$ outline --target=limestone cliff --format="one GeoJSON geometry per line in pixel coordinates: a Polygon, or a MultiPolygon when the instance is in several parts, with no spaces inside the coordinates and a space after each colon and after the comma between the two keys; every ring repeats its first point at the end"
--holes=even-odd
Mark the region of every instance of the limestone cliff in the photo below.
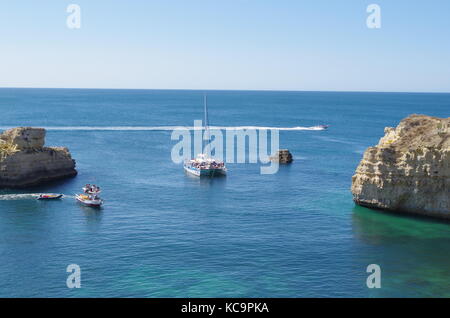
{"type": "Polygon", "coordinates": [[[401,121],[397,128],[385,128],[385,136],[381,138],[378,145],[367,149],[352,179],[352,187],[353,199],[357,204],[369,207],[450,219],[450,118],[439,118],[422,115],[412,115],[401,121]]]}
{"type": "Polygon", "coordinates": [[[44,147],[45,141],[45,129],[39,128],[21,127],[7,130],[0,135],[0,187],[26,187],[61,178],[74,176],[78,173],[75,169],[75,160],[73,160],[67,148],[61,147],[44,147]]]}

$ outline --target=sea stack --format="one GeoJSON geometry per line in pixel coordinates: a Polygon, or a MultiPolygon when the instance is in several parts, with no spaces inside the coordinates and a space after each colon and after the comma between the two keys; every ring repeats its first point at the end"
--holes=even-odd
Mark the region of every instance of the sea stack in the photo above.
{"type": "Polygon", "coordinates": [[[288,149],[279,149],[275,155],[270,157],[270,160],[274,162],[277,162],[283,164],[289,164],[293,162],[293,157],[291,153],[290,153],[288,149]]]}
{"type": "Polygon", "coordinates": [[[75,164],[68,149],[64,147],[44,147],[46,130],[42,128],[20,127],[7,130],[0,134],[0,187],[25,187],[37,185],[45,182],[68,177],[72,177],[76,175],[75,164]]]}
{"type": "Polygon", "coordinates": [[[353,199],[357,204],[368,207],[441,218],[450,219],[450,118],[440,118],[421,115],[411,115],[405,119],[404,118],[396,128],[385,127],[385,136],[381,138],[377,146],[367,148],[352,180],[352,187],[353,199]]]}

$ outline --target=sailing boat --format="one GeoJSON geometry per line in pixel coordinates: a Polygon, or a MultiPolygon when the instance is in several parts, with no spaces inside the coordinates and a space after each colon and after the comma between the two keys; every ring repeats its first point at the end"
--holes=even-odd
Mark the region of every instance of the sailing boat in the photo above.
{"type": "MultiPolygon", "coordinates": [[[[227,170],[225,164],[221,161],[211,158],[205,153],[198,154],[196,158],[186,161],[184,165],[184,169],[186,172],[199,177],[210,177],[226,175],[227,170]]],[[[210,134],[208,120],[207,100],[207,96],[205,94],[204,101],[204,112],[205,120],[204,127],[205,133],[207,137],[207,146],[211,147],[210,146],[210,134]]]]}

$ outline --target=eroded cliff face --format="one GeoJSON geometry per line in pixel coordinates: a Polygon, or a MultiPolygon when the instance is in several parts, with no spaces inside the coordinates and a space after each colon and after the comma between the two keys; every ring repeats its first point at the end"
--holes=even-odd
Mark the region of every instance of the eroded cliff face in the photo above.
{"type": "Polygon", "coordinates": [[[385,136],[381,138],[378,145],[367,149],[352,179],[352,187],[353,199],[357,204],[369,207],[450,219],[450,118],[439,118],[421,115],[412,115],[401,121],[395,129],[389,127],[385,129],[385,136]]]}
{"type": "Polygon", "coordinates": [[[39,184],[44,182],[62,178],[75,176],[77,172],[75,169],[75,161],[66,147],[44,147],[45,141],[45,129],[39,128],[21,127],[7,130],[0,135],[0,187],[25,187],[39,184]]]}

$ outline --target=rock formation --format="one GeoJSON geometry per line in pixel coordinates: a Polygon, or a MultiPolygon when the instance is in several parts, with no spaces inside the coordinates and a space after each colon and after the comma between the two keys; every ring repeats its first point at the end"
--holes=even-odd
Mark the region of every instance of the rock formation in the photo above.
{"type": "Polygon", "coordinates": [[[75,160],[73,160],[67,148],[61,147],[44,147],[45,139],[45,129],[39,128],[21,127],[7,130],[0,135],[0,187],[25,187],[39,184],[44,182],[62,178],[75,176],[77,172],[75,169],[75,160]]]}
{"type": "Polygon", "coordinates": [[[275,155],[270,157],[270,160],[274,162],[277,162],[283,164],[288,164],[293,162],[293,157],[291,153],[290,153],[288,149],[281,149],[280,151],[279,149],[275,155]]]}
{"type": "Polygon", "coordinates": [[[367,149],[352,179],[352,187],[353,199],[357,204],[369,207],[436,217],[450,219],[450,118],[439,118],[422,115],[412,115],[401,121],[397,128],[385,128],[385,136],[381,138],[378,145],[367,149]]]}

